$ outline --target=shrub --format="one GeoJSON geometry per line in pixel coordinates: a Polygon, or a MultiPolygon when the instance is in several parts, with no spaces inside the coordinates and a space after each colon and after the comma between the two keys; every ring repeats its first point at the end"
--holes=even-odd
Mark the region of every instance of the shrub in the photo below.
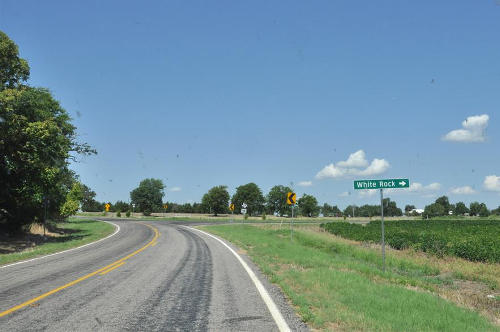
{"type": "Polygon", "coordinates": [[[118,210],[116,214],[116,217],[121,217],[121,211],[118,210]]]}
{"type": "Polygon", "coordinates": [[[249,216],[248,214],[245,214],[244,217],[245,220],[247,220],[249,216]]]}
{"type": "Polygon", "coordinates": [[[126,217],[130,217],[131,213],[130,210],[127,210],[126,213],[126,217]]]}
{"type": "Polygon", "coordinates": [[[264,212],[262,215],[262,220],[266,220],[266,215],[264,212]]]}

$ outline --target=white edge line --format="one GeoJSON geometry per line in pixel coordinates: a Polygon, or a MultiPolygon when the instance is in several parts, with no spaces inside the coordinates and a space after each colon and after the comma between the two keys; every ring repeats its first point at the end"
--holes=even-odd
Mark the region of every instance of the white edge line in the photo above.
{"type": "Polygon", "coordinates": [[[236,257],[248,274],[255,285],[261,297],[267,306],[280,331],[291,331],[287,323],[278,308],[265,288],[257,277],[253,271],[239,255],[229,246],[223,241],[217,237],[201,230],[192,227],[182,226],[183,227],[200,232],[218,241],[222,244],[236,257]]]}
{"type": "Polygon", "coordinates": [[[99,221],[105,222],[111,224],[115,226],[115,231],[113,234],[109,235],[106,237],[95,241],[90,243],[85,244],[81,246],[54,253],[43,256],[14,263],[6,265],[0,266],[0,269],[6,268],[8,267],[26,263],[56,255],[80,249],[97,243],[105,240],[117,234],[120,230],[120,226],[114,223],[108,221],[100,220],[99,221]]]}

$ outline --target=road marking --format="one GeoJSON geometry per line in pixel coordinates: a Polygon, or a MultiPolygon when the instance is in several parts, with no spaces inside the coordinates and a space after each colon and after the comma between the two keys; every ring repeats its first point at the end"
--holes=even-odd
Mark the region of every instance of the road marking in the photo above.
{"type": "Polygon", "coordinates": [[[201,230],[195,228],[184,226],[180,226],[186,228],[200,232],[218,241],[222,244],[236,257],[243,267],[248,274],[255,285],[261,297],[265,303],[280,331],[291,331],[286,321],[283,317],[281,313],[269,294],[265,288],[257,277],[253,271],[239,255],[229,246],[223,241],[217,237],[201,230]]]}
{"type": "Polygon", "coordinates": [[[0,317],[2,317],[32,304],[66,288],[70,287],[95,275],[122,263],[123,263],[128,259],[134,256],[147,248],[152,245],[153,242],[157,240],[159,234],[158,230],[154,227],[147,224],[140,224],[147,226],[152,229],[155,233],[155,235],[151,241],[141,248],[126,256],[106,266],[88,274],[66,284],[43,294],[39,296],[11,308],[0,313],[0,317]]]}
{"type": "Polygon", "coordinates": [[[121,266],[125,264],[125,262],[121,262],[121,263],[115,265],[110,268],[109,269],[104,271],[100,273],[100,275],[104,275],[121,266]]]}
{"type": "Polygon", "coordinates": [[[105,240],[117,234],[120,230],[120,226],[114,223],[108,221],[100,220],[99,221],[105,222],[111,224],[115,226],[115,231],[113,234],[109,235],[106,237],[90,243],[74,248],[69,249],[62,251],[35,258],[22,261],[6,265],[0,266],[0,269],[6,268],[8,267],[26,263],[56,255],[76,250],[92,245],[105,240]]]}

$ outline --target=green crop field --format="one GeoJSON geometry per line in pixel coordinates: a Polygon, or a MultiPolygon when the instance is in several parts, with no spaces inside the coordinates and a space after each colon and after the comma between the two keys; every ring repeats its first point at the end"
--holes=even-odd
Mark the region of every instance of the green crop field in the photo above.
{"type": "MultiPolygon", "coordinates": [[[[416,250],[435,254],[439,256],[450,255],[473,261],[496,263],[500,262],[500,221],[483,219],[473,220],[468,219],[460,220],[452,220],[448,219],[438,220],[394,220],[385,222],[385,233],[386,243],[395,249],[403,249],[412,248],[416,250]]],[[[373,221],[364,226],[342,222],[325,223],[320,226],[333,234],[352,240],[379,243],[381,239],[381,221],[373,221]]]]}

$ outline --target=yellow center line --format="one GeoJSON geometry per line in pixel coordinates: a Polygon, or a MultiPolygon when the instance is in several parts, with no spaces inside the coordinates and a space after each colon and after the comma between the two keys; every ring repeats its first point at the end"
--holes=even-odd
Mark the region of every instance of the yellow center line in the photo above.
{"type": "Polygon", "coordinates": [[[104,271],[100,273],[100,275],[104,275],[121,266],[125,264],[125,262],[122,262],[120,263],[116,265],[115,265],[107,270],[104,271]]]}
{"type": "Polygon", "coordinates": [[[141,252],[150,246],[158,239],[159,235],[159,231],[155,227],[145,224],[140,223],[152,229],[155,234],[152,240],[146,244],[146,245],[130,254],[106,266],[88,274],[66,284],[27,301],[11,308],[0,313],[0,317],[2,317],[32,304],[45,298],[64,289],[72,286],[93,276],[104,271],[113,267],[113,269],[117,267],[123,263],[128,259],[132,257],[141,252]],[[114,266],[118,264],[118,266],[114,266]]]}

